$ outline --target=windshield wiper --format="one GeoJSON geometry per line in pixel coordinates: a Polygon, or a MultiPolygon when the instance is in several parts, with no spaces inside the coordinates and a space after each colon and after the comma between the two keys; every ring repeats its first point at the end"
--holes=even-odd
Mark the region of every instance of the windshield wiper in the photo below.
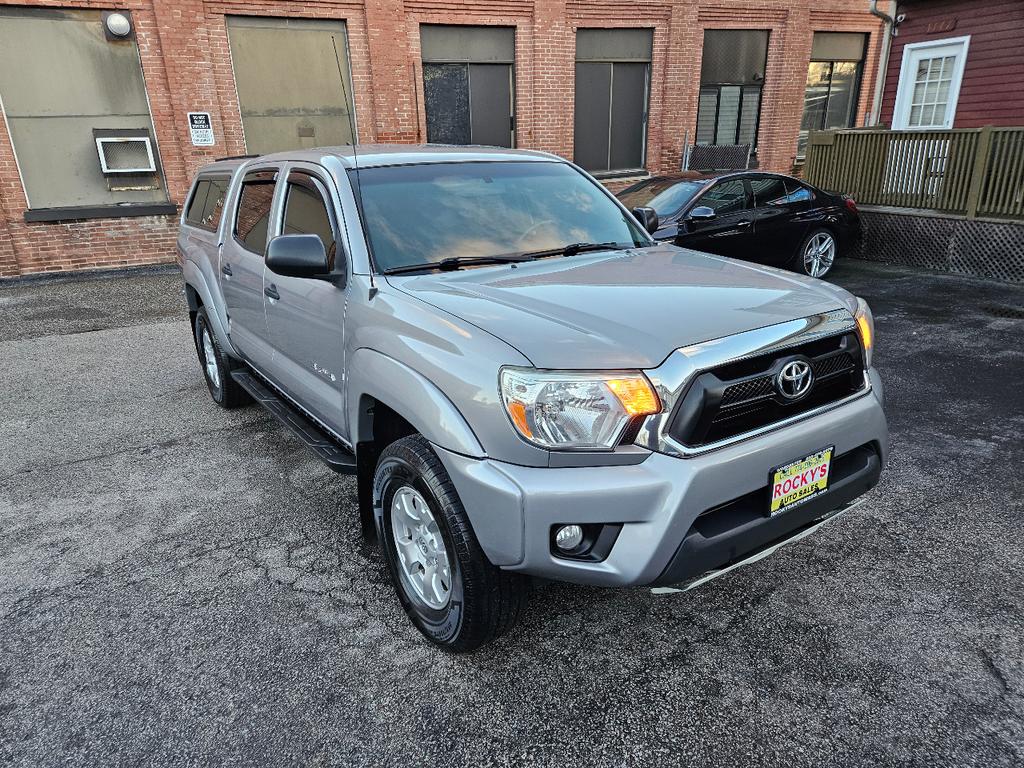
{"type": "Polygon", "coordinates": [[[634,244],[611,242],[596,243],[590,242],[579,242],[556,248],[518,253],[501,254],[486,256],[451,257],[434,262],[399,266],[383,270],[385,275],[398,274],[427,270],[432,271],[452,271],[467,266],[523,262],[551,256],[571,256],[584,252],[639,247],[634,244]]]}
{"type": "Polygon", "coordinates": [[[556,248],[527,252],[522,255],[532,259],[553,256],[572,256],[583,252],[598,251],[628,247],[633,247],[633,244],[622,244],[615,242],[594,243],[592,242],[579,242],[556,248]]]}
{"type": "Polygon", "coordinates": [[[382,270],[385,275],[398,274],[425,270],[436,271],[452,271],[467,266],[521,262],[530,260],[531,256],[522,254],[502,254],[504,255],[482,256],[451,257],[435,262],[398,266],[382,270]]]}

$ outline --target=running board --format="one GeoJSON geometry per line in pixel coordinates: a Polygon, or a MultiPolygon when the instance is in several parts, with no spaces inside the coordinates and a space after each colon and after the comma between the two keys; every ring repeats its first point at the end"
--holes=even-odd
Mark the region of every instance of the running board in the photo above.
{"type": "Polygon", "coordinates": [[[676,587],[657,587],[651,588],[651,593],[657,595],[670,594],[689,591],[740,568],[750,565],[771,555],[783,547],[796,542],[812,534],[824,525],[842,514],[859,505],[865,500],[861,497],[850,502],[834,510],[804,527],[746,556],[737,562],[719,569],[712,570],[684,582],[676,587]]]}
{"type": "Polygon", "coordinates": [[[355,456],[343,448],[322,429],[290,404],[278,396],[247,370],[239,369],[231,371],[232,378],[261,405],[274,416],[335,472],[354,475],[357,467],[355,456]]]}

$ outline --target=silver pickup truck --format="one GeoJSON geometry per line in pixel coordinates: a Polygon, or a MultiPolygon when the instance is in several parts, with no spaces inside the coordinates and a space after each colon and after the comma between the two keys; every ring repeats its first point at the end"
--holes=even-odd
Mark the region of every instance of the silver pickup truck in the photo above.
{"type": "Polygon", "coordinates": [[[808,534],[847,508],[877,483],[888,452],[881,383],[871,364],[874,324],[866,303],[832,284],[654,242],[657,217],[652,209],[627,210],[588,174],[558,157],[538,152],[423,146],[363,146],[301,151],[219,161],[199,171],[182,214],[178,251],[199,361],[213,400],[227,408],[259,401],[335,471],[356,475],[362,529],[378,541],[402,605],[422,634],[449,651],[472,650],[507,630],[522,612],[531,576],[603,586],[694,586],[808,534]]]}

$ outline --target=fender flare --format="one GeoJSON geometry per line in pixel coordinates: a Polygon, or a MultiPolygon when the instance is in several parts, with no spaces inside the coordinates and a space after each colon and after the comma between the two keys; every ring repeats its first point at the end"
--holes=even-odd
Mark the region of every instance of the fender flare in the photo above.
{"type": "Polygon", "coordinates": [[[364,397],[371,397],[386,405],[407,421],[430,442],[452,452],[473,457],[482,457],[486,455],[476,435],[454,403],[431,381],[405,364],[376,350],[366,347],[355,350],[345,368],[351,372],[347,381],[349,423],[354,445],[369,439],[370,429],[369,417],[362,405],[364,397]]]}
{"type": "MultiPolygon", "coordinates": [[[[182,270],[185,284],[196,292],[203,305],[207,310],[207,314],[218,342],[222,348],[234,357],[239,357],[237,350],[233,347],[227,329],[227,324],[223,309],[223,301],[216,301],[205,274],[195,262],[187,258],[183,261],[182,270]]],[[[218,297],[222,298],[218,289],[218,297]]],[[[190,310],[194,310],[190,302],[190,310]]]]}

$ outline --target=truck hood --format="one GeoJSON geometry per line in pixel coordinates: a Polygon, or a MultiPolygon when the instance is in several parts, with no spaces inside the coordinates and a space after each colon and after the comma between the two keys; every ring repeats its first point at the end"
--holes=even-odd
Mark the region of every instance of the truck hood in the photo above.
{"type": "Polygon", "coordinates": [[[413,276],[388,276],[388,282],[399,290],[474,325],[512,345],[539,368],[566,369],[656,368],[674,349],[842,307],[854,312],[857,304],[849,293],[830,284],[776,269],[660,244],[646,248],[610,251],[523,263],[413,276]]]}

